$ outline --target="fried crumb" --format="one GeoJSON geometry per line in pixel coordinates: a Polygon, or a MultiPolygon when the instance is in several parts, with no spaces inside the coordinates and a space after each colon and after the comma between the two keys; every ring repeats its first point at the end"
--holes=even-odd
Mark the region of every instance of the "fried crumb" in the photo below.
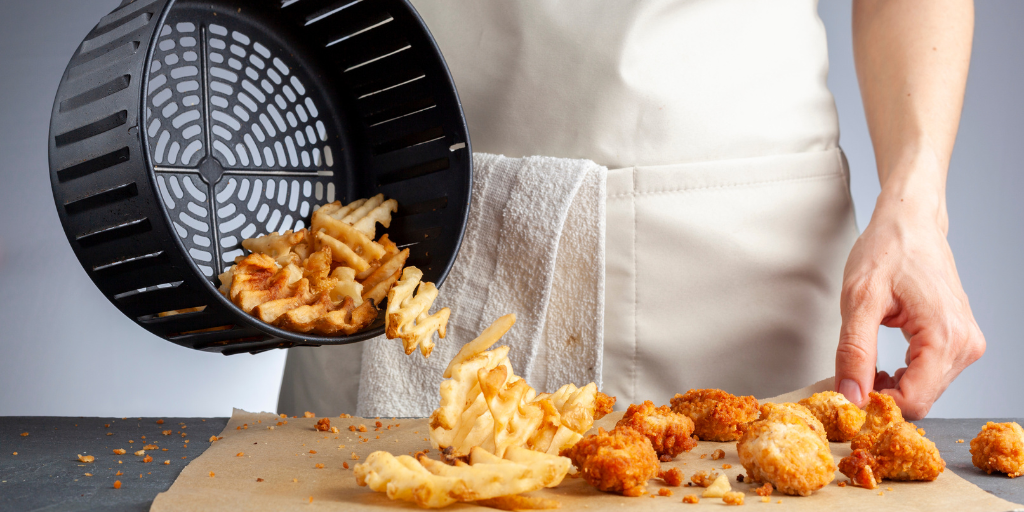
{"type": "Polygon", "coordinates": [[[729,505],[739,506],[744,504],[744,499],[745,495],[741,492],[726,492],[722,498],[723,502],[729,505]]]}
{"type": "Polygon", "coordinates": [[[139,456],[144,456],[145,454],[145,450],[139,450],[135,452],[134,455],[139,456]]]}
{"type": "Polygon", "coordinates": [[[965,442],[964,439],[959,439],[955,442],[958,444],[963,444],[965,442]]]}
{"type": "Polygon", "coordinates": [[[298,479],[297,478],[293,478],[292,481],[293,483],[297,483],[298,481],[298,479]]]}
{"type": "Polygon", "coordinates": [[[348,430],[353,432],[356,431],[356,426],[352,425],[351,424],[348,428],[348,430]]]}
{"type": "Polygon", "coordinates": [[[236,454],[236,457],[242,457],[244,456],[244,452],[240,452],[236,454]]]}
{"type": "Polygon", "coordinates": [[[314,418],[316,415],[313,413],[309,411],[305,411],[307,412],[304,412],[304,417],[307,418],[314,418]]]}
{"type": "Polygon", "coordinates": [[[218,437],[216,436],[212,436],[209,438],[209,442],[214,442],[218,441],[218,437]]]}
{"type": "Polygon", "coordinates": [[[173,433],[172,430],[165,430],[161,432],[162,434],[163,435],[168,436],[172,434],[173,433]]]}
{"type": "Polygon", "coordinates": [[[679,468],[672,468],[664,471],[660,471],[658,476],[668,485],[675,487],[677,487],[681,485],[685,476],[679,468]]]}
{"type": "Polygon", "coordinates": [[[772,500],[769,497],[765,496],[760,498],[760,501],[764,503],[768,503],[772,500]]]}
{"type": "Polygon", "coordinates": [[[187,456],[182,456],[181,459],[187,459],[187,456]]]}
{"type": "Polygon", "coordinates": [[[367,428],[364,424],[360,424],[358,428],[358,431],[361,432],[367,432],[367,428]]]}
{"type": "Polygon", "coordinates": [[[161,451],[169,451],[169,449],[167,448],[162,448],[161,451]]]}
{"type": "Polygon", "coordinates": [[[771,483],[764,483],[764,485],[756,489],[755,491],[758,496],[767,497],[772,495],[774,488],[771,483]]]}
{"type": "Polygon", "coordinates": [[[375,427],[377,428],[381,428],[383,426],[382,422],[378,421],[375,422],[375,427]]]}
{"type": "Polygon", "coordinates": [[[90,455],[88,455],[84,456],[79,454],[77,457],[79,462],[86,463],[90,463],[94,462],[95,458],[94,456],[90,455]]]}
{"type": "Polygon", "coordinates": [[[170,465],[170,460],[165,460],[163,464],[166,465],[170,465]]]}
{"type": "Polygon", "coordinates": [[[841,480],[842,481],[839,481],[837,485],[840,487],[846,487],[846,482],[841,480]]]}
{"type": "Polygon", "coordinates": [[[359,456],[355,453],[357,452],[352,452],[351,457],[352,460],[359,460],[359,456]]]}
{"type": "Polygon", "coordinates": [[[143,447],[144,450],[155,450],[160,448],[157,445],[149,444],[148,444],[143,447]]]}
{"type": "Polygon", "coordinates": [[[88,477],[92,477],[93,475],[90,473],[84,473],[84,476],[88,477]]]}
{"type": "Polygon", "coordinates": [[[116,489],[120,489],[122,484],[120,480],[116,480],[113,484],[113,488],[116,489]]]}
{"type": "Polygon", "coordinates": [[[886,491],[892,492],[894,488],[888,487],[887,486],[886,491]]]}
{"type": "Polygon", "coordinates": [[[319,453],[315,450],[309,450],[309,453],[312,454],[316,454],[319,453]]]}
{"type": "Polygon", "coordinates": [[[144,436],[141,436],[141,439],[146,439],[146,436],[142,435],[144,436]]]}
{"type": "Polygon", "coordinates": [[[148,463],[152,461],[153,459],[151,456],[147,455],[142,459],[143,464],[144,463],[148,463]]]}
{"type": "Polygon", "coordinates": [[[105,428],[109,428],[110,426],[110,424],[105,424],[104,426],[105,428]]]}
{"type": "Polygon", "coordinates": [[[699,503],[700,499],[699,495],[694,494],[690,494],[683,497],[682,502],[684,503],[691,504],[695,504],[699,503]]]}
{"type": "Polygon", "coordinates": [[[318,420],[314,428],[316,431],[326,432],[331,430],[330,419],[325,417],[318,420]]]}
{"type": "Polygon", "coordinates": [[[133,444],[134,442],[133,440],[129,440],[128,443],[133,444]]]}
{"type": "Polygon", "coordinates": [[[922,428],[917,428],[917,432],[922,436],[924,436],[926,435],[926,431],[922,428]]]}
{"type": "Polygon", "coordinates": [[[25,437],[29,436],[29,432],[24,432],[20,434],[20,436],[25,437]]]}
{"type": "Polygon", "coordinates": [[[162,425],[163,423],[164,425],[164,420],[162,419],[158,419],[157,421],[156,419],[156,424],[162,425]]]}
{"type": "Polygon", "coordinates": [[[318,463],[314,465],[315,469],[322,469],[324,468],[324,464],[320,463],[318,463]]]}
{"type": "Polygon", "coordinates": [[[349,418],[353,417],[349,414],[343,413],[339,415],[339,418],[349,418]]]}
{"type": "Polygon", "coordinates": [[[257,478],[256,481],[256,482],[260,483],[258,482],[264,482],[264,479],[260,478],[257,478]]]}
{"type": "Polygon", "coordinates": [[[210,473],[209,471],[209,477],[213,478],[214,476],[215,478],[215,473],[211,471],[210,473]]]}
{"type": "Polygon", "coordinates": [[[732,465],[730,464],[723,464],[722,467],[722,469],[731,469],[732,467],[732,465]]]}
{"type": "Polygon", "coordinates": [[[108,436],[110,436],[115,435],[111,432],[107,432],[106,435],[108,436]]]}
{"type": "Polygon", "coordinates": [[[115,449],[114,448],[113,453],[118,455],[122,455],[126,454],[126,450],[124,449],[115,449]]]}
{"type": "Polygon", "coordinates": [[[309,500],[310,505],[313,501],[313,498],[314,497],[310,496],[308,502],[309,500]]]}
{"type": "Polygon", "coordinates": [[[705,459],[707,455],[708,454],[701,454],[700,457],[700,459],[705,459]]]}
{"type": "MultiPolygon", "coordinates": [[[[330,432],[336,434],[340,433],[339,429],[336,427],[332,426],[331,428],[330,426],[330,432]]],[[[272,429],[274,428],[272,427],[268,427],[272,429]]]]}
{"type": "Polygon", "coordinates": [[[658,492],[659,497],[660,496],[669,497],[673,496],[673,492],[671,489],[665,488],[660,488],[658,492]]]}
{"type": "Polygon", "coordinates": [[[122,474],[123,473],[119,470],[115,475],[116,476],[121,476],[122,474]]]}
{"type": "Polygon", "coordinates": [[[703,487],[709,487],[718,476],[718,473],[713,471],[709,474],[706,470],[702,470],[697,472],[691,476],[691,482],[697,485],[703,487]]]}
{"type": "Polygon", "coordinates": [[[711,459],[714,460],[718,460],[724,457],[725,456],[725,452],[721,449],[716,449],[715,451],[711,453],[711,459]]]}
{"type": "Polygon", "coordinates": [[[782,500],[781,499],[777,501],[777,504],[782,504],[782,500]]]}
{"type": "Polygon", "coordinates": [[[878,496],[884,496],[884,492],[880,491],[878,492],[878,496]]]}
{"type": "Polygon", "coordinates": [[[347,462],[343,462],[343,465],[342,465],[344,469],[349,469],[349,466],[347,462]]]}

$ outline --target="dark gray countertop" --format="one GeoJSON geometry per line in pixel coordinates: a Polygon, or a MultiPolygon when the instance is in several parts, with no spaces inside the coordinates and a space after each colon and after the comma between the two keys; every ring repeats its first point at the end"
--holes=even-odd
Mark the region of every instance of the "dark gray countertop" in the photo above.
{"type": "MultiPolygon", "coordinates": [[[[157,494],[167,490],[187,463],[201,454],[208,445],[209,437],[218,434],[226,426],[227,418],[164,418],[164,424],[156,424],[157,418],[128,418],[0,417],[0,511],[80,511],[147,510],[157,494]],[[147,451],[154,459],[146,464],[133,453],[147,444],[157,444],[161,449],[147,451]],[[77,454],[96,456],[95,463],[83,464],[77,461],[77,454]],[[126,455],[116,455],[111,451],[117,448],[127,449],[126,455]],[[120,489],[112,489],[115,479],[123,482],[120,489]],[[168,437],[161,433],[166,430],[172,430],[168,437]]],[[[968,444],[987,420],[969,419],[926,419],[916,423],[938,447],[950,470],[987,491],[1014,503],[1024,503],[1024,478],[1011,479],[999,474],[988,475],[972,466],[968,444]]]]}

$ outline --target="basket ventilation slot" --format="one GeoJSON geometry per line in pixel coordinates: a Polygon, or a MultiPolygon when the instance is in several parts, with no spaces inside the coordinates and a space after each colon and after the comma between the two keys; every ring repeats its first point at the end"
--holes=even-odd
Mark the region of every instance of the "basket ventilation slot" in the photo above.
{"type": "Polygon", "coordinates": [[[127,146],[115,151],[69,167],[58,171],[57,174],[59,183],[62,183],[88,175],[114,166],[129,161],[130,155],[130,151],[127,146]]]}
{"type": "Polygon", "coordinates": [[[125,74],[97,87],[61,102],[59,111],[64,112],[76,109],[100,100],[128,88],[131,80],[131,75],[125,74]]]}
{"type": "Polygon", "coordinates": [[[137,196],[138,194],[138,189],[135,182],[131,182],[113,187],[65,204],[65,211],[69,214],[75,214],[87,210],[107,205],[137,196]]]}
{"type": "Polygon", "coordinates": [[[56,147],[62,147],[74,143],[79,142],[117,128],[123,125],[127,122],[127,110],[120,111],[86,125],[58,135],[55,138],[56,147]]]}
{"type": "Polygon", "coordinates": [[[101,229],[77,236],[76,239],[83,247],[89,247],[119,239],[144,233],[151,230],[152,226],[148,218],[142,218],[101,229]]]}

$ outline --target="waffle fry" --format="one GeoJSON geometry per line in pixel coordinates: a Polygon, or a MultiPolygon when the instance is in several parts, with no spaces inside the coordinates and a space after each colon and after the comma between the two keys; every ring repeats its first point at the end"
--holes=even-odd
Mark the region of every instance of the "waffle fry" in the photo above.
{"type": "Polygon", "coordinates": [[[371,453],[365,462],[355,466],[354,471],[358,483],[377,492],[385,492],[390,499],[413,502],[424,508],[440,508],[454,503],[507,497],[544,488],[557,486],[564,478],[571,462],[563,457],[522,452],[529,450],[510,450],[511,459],[497,457],[475,447],[470,458],[470,464],[462,463],[452,466],[421,456],[417,459],[406,455],[394,456],[387,452],[379,451],[371,453]]]}
{"type": "Polygon", "coordinates": [[[343,206],[339,201],[320,207],[323,214],[351,225],[371,239],[375,237],[376,224],[380,222],[385,228],[390,227],[391,213],[397,212],[397,202],[393,199],[385,200],[383,194],[379,194],[371,198],[358,200],[343,206]]]}
{"type": "Polygon", "coordinates": [[[308,240],[307,231],[303,229],[297,232],[289,230],[281,234],[274,232],[257,238],[242,240],[242,247],[254,253],[265,254],[275,259],[278,264],[283,266],[289,264],[300,264],[308,255],[308,240]],[[298,251],[294,249],[301,245],[298,251]]]}
{"type": "Polygon", "coordinates": [[[385,248],[385,256],[375,262],[364,272],[355,275],[355,279],[359,281],[364,290],[362,294],[363,299],[372,299],[375,304],[379,304],[387,297],[387,293],[398,280],[401,274],[409,255],[409,249],[399,250],[397,246],[389,239],[388,235],[384,235],[378,242],[385,248]]]}
{"type": "Polygon", "coordinates": [[[612,400],[598,393],[596,385],[592,383],[580,388],[568,383],[553,394],[539,394],[519,377],[514,375],[508,356],[509,348],[505,346],[490,349],[514,323],[515,315],[508,315],[497,320],[476,339],[465,345],[446,368],[440,388],[441,402],[430,418],[430,437],[433,447],[441,450],[442,456],[449,462],[461,460],[470,454],[473,447],[479,447],[498,456],[506,456],[511,449],[522,448],[552,455],[574,445],[606,410],[597,406],[598,401],[612,400]]]}
{"type": "Polygon", "coordinates": [[[395,284],[388,293],[388,304],[385,319],[385,332],[389,339],[402,338],[406,355],[410,354],[419,346],[421,353],[426,357],[431,353],[434,346],[432,338],[434,331],[443,339],[446,335],[446,328],[451,309],[443,308],[432,315],[428,315],[429,310],[438,294],[438,290],[433,283],[421,282],[424,273],[415,267],[407,267],[402,274],[402,279],[395,284]],[[416,296],[412,294],[416,288],[416,296]]]}
{"type": "Polygon", "coordinates": [[[356,229],[353,225],[333,217],[328,213],[329,209],[325,206],[313,213],[311,223],[317,248],[325,246],[330,246],[333,252],[334,261],[353,268],[359,272],[367,270],[372,262],[381,258],[385,255],[385,250],[382,245],[374,241],[363,232],[356,229]]]}

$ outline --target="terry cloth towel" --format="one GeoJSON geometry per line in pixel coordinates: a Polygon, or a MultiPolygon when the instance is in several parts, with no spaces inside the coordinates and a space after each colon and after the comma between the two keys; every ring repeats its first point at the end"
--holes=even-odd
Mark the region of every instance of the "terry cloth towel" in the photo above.
{"type": "Polygon", "coordinates": [[[516,313],[517,322],[498,344],[511,346],[510,357],[515,372],[539,391],[552,391],[569,381],[581,386],[592,381],[601,385],[603,343],[606,168],[590,161],[542,157],[515,158],[479,153],[474,155],[474,180],[471,209],[460,252],[433,308],[450,307],[451,312],[446,339],[438,340],[432,355],[427,360],[417,353],[406,356],[399,341],[376,338],[364,343],[357,412],[362,417],[393,416],[420,417],[429,415],[439,404],[439,387],[444,369],[460,348],[502,315],[516,313]]]}

